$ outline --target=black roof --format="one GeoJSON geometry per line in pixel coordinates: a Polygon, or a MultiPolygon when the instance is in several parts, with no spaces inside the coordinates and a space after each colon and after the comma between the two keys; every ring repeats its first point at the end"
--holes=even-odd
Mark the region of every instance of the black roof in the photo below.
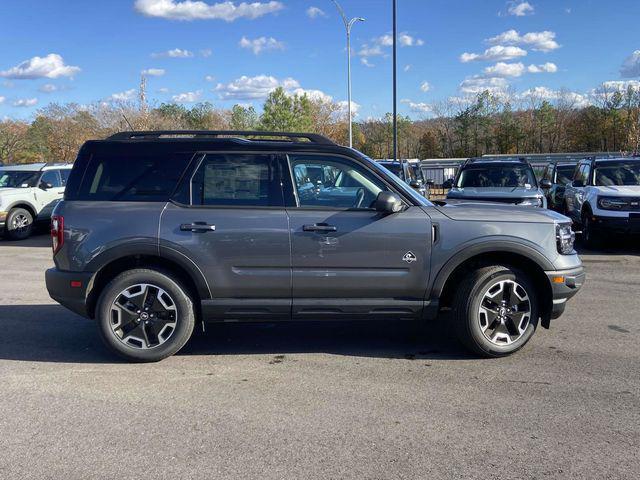
{"type": "Polygon", "coordinates": [[[105,140],[114,141],[134,141],[157,140],[171,141],[180,140],[190,140],[195,141],[199,140],[228,139],[245,142],[256,142],[254,141],[309,143],[319,145],[336,145],[333,141],[319,134],[308,133],[286,132],[242,131],[232,131],[176,130],[168,130],[166,131],[130,131],[120,132],[110,136],[105,140]]]}

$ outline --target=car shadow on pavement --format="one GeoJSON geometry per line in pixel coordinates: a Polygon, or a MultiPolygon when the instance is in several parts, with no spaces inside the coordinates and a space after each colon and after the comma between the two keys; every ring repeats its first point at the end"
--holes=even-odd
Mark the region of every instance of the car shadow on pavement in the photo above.
{"type": "Polygon", "coordinates": [[[636,236],[626,236],[612,235],[596,249],[588,248],[582,243],[580,236],[578,236],[575,249],[581,257],[586,256],[600,255],[615,256],[624,256],[628,255],[635,256],[640,256],[640,237],[636,236]]]}
{"type": "Polygon", "coordinates": [[[0,248],[5,246],[22,247],[42,247],[51,248],[51,239],[47,231],[44,227],[43,229],[37,231],[33,235],[26,239],[17,241],[8,239],[8,238],[0,236],[0,248]]]}
{"type": "MultiPolygon", "coordinates": [[[[203,335],[198,324],[195,334],[178,355],[211,355],[321,353],[352,356],[390,358],[410,360],[423,359],[468,359],[473,357],[465,352],[448,333],[446,318],[433,323],[425,328],[408,321],[310,322],[300,322],[208,324],[203,335]]],[[[100,339],[95,323],[72,313],[57,304],[42,305],[0,305],[0,360],[71,363],[120,363],[119,358],[109,352],[100,339]]]]}

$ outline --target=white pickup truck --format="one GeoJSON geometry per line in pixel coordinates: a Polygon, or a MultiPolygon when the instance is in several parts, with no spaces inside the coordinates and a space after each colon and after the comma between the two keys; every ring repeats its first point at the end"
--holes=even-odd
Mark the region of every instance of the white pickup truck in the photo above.
{"type": "Polygon", "coordinates": [[[54,205],[63,198],[65,188],[72,164],[56,164],[38,163],[34,164],[9,166],[0,166],[0,233],[11,240],[21,240],[30,236],[36,222],[49,222],[54,205]]]}

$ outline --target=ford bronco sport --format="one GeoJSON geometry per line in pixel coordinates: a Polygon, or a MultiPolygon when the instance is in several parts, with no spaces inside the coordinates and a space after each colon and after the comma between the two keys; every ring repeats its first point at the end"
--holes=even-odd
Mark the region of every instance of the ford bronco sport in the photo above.
{"type": "Polygon", "coordinates": [[[548,210],[486,204],[434,205],[366,156],[315,134],[171,131],[118,133],[103,141],[89,141],[81,148],[68,182],[64,200],[55,207],[51,230],[55,267],[46,272],[46,284],[51,297],[74,312],[96,320],[103,340],[114,351],[132,361],[157,361],[175,353],[188,341],[196,322],[327,319],[433,319],[443,308],[452,310],[452,326],[465,346],[483,356],[502,356],[518,350],[529,341],[539,323],[545,327],[563,312],[567,300],[579,290],[584,279],[582,263],[573,249],[574,238],[568,218],[548,210]]]}

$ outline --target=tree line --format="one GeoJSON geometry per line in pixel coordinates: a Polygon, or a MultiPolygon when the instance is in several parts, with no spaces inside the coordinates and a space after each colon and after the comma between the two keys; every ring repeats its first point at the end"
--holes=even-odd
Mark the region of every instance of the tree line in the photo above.
{"type": "MultiPolygon", "coordinates": [[[[464,99],[452,98],[432,105],[429,114],[415,121],[406,116],[398,116],[399,153],[402,158],[436,158],[469,157],[496,153],[511,154],[565,152],[593,152],[606,151],[636,153],[640,150],[640,89],[631,85],[626,88],[612,88],[604,84],[592,93],[588,104],[569,92],[556,92],[552,97],[545,91],[519,95],[512,93],[485,91],[464,99]]],[[[328,100],[302,95],[291,95],[279,87],[268,96],[260,113],[251,106],[236,105],[229,109],[219,108],[207,101],[190,107],[174,103],[147,105],[145,92],[141,91],[137,100],[125,102],[100,102],[92,105],[64,104],[53,103],[37,111],[32,121],[6,119],[0,122],[0,161],[6,164],[44,161],[55,162],[72,162],[82,142],[127,130],[251,130],[305,132],[320,133],[341,144],[347,144],[347,119],[342,105],[328,100]]],[[[354,122],[354,147],[374,158],[392,158],[392,114],[388,113],[384,117],[359,120],[354,122]]]]}

